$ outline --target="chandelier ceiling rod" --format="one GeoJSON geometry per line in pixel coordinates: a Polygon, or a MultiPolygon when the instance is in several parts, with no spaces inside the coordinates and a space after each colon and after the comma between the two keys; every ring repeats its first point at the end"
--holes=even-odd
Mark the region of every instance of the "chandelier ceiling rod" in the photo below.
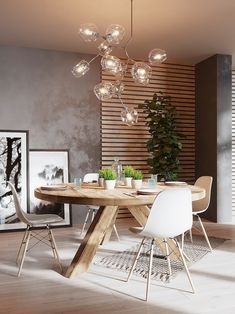
{"type": "Polygon", "coordinates": [[[123,48],[127,57],[128,61],[127,59],[127,66],[129,62],[130,61],[135,62],[132,58],[131,59],[127,50],[127,48],[129,44],[133,38],[133,0],[130,0],[131,2],[130,18],[130,36],[125,45],[123,48]]]}
{"type": "Polygon", "coordinates": [[[130,0],[131,2],[130,18],[130,36],[126,43],[125,47],[125,49],[131,40],[132,40],[133,36],[133,0],[130,0]]]}

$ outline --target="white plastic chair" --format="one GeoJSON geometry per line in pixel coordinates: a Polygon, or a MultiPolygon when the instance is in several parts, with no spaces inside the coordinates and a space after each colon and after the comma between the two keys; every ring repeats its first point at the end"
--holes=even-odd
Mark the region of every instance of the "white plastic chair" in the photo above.
{"type": "Polygon", "coordinates": [[[51,224],[60,222],[64,219],[59,216],[54,214],[43,214],[39,215],[35,214],[28,214],[22,210],[18,196],[14,186],[11,182],[8,182],[12,192],[15,206],[16,214],[20,221],[26,224],[27,226],[17,255],[16,262],[19,266],[17,276],[20,276],[24,261],[27,250],[28,251],[40,242],[42,242],[50,246],[51,246],[53,253],[54,257],[62,270],[61,266],[58,252],[53,233],[50,227],[51,224]],[[39,235],[38,233],[32,231],[32,228],[40,226],[47,227],[48,233],[48,239],[39,235]],[[31,237],[36,238],[37,242],[30,248],[28,249],[29,242],[31,237]],[[46,242],[48,240],[49,244],[46,242]]]}
{"type": "MultiPolygon", "coordinates": [[[[89,204],[88,209],[82,229],[80,235],[82,235],[84,231],[90,215],[90,213],[92,214],[91,218],[91,222],[92,222],[95,216],[95,215],[99,208],[99,206],[90,205],[89,204]]],[[[98,182],[99,176],[99,174],[97,173],[89,173],[85,175],[83,179],[83,182],[86,183],[98,182]]],[[[120,240],[117,230],[116,226],[114,223],[113,229],[115,233],[118,240],[120,240]]]]}
{"type": "MultiPolygon", "coordinates": [[[[200,176],[196,181],[194,185],[205,189],[206,193],[205,197],[202,199],[195,201],[192,202],[193,212],[193,216],[196,216],[201,227],[202,231],[207,243],[210,250],[212,252],[212,248],[205,229],[199,215],[200,214],[204,212],[208,209],[210,203],[211,193],[212,184],[213,178],[210,176],[200,176]]],[[[191,242],[192,240],[192,232],[190,228],[190,232],[191,242]]],[[[194,224],[192,228],[195,228],[194,224]]]]}
{"type": "Polygon", "coordinates": [[[170,247],[168,240],[172,238],[178,250],[180,258],[183,263],[188,278],[192,288],[193,294],[195,291],[194,286],[183,254],[176,237],[180,235],[191,228],[192,224],[192,204],[191,191],[187,188],[177,188],[173,189],[165,190],[158,194],[153,204],[148,218],[146,224],[143,228],[135,227],[130,228],[131,232],[144,236],[137,253],[135,259],[128,276],[127,281],[129,280],[135,268],[138,259],[140,255],[142,246],[145,242],[146,238],[151,238],[151,246],[147,281],[146,296],[146,301],[148,300],[153,254],[153,247],[156,239],[163,239],[165,246],[166,258],[168,263],[169,275],[171,275],[171,268],[169,255],[170,247]]]}

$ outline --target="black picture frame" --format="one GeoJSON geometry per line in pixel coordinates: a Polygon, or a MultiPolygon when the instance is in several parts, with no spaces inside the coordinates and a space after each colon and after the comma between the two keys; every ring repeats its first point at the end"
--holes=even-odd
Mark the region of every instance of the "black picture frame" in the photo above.
{"type": "Polygon", "coordinates": [[[35,198],[34,193],[34,188],[44,185],[49,184],[68,183],[70,179],[69,164],[69,150],[65,149],[29,149],[29,195],[30,207],[29,213],[41,214],[50,213],[57,214],[65,219],[61,222],[53,225],[53,227],[68,227],[72,226],[71,204],[55,204],[40,200],[35,198]]]}
{"type": "Polygon", "coordinates": [[[0,232],[17,231],[21,229],[25,229],[25,224],[19,221],[18,217],[16,216],[14,203],[11,190],[7,184],[7,180],[13,183],[15,187],[20,200],[21,206],[24,211],[28,213],[29,207],[29,172],[28,174],[29,167],[28,158],[29,160],[28,130],[0,130],[0,223],[0,232]]]}

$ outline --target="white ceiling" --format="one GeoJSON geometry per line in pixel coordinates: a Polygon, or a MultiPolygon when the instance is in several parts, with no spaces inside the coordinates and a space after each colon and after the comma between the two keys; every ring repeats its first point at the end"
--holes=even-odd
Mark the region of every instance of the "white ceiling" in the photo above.
{"type": "MultiPolygon", "coordinates": [[[[153,48],[161,48],[166,50],[168,54],[168,61],[194,64],[211,55],[218,53],[235,55],[235,0],[134,0],[134,36],[128,50],[131,57],[136,58],[146,59],[149,51],[153,48]]],[[[130,28],[130,0],[0,0],[0,45],[41,48],[65,51],[92,53],[96,53],[96,44],[84,43],[77,33],[80,23],[92,22],[97,25],[101,33],[104,33],[106,28],[109,24],[116,23],[123,25],[127,30],[127,39],[130,28]]]]}

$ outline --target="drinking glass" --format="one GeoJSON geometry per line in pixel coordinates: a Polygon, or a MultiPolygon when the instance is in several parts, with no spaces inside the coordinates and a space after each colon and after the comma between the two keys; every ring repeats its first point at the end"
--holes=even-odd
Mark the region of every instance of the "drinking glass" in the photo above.
{"type": "Polygon", "coordinates": [[[81,189],[82,179],[80,178],[74,178],[74,180],[75,188],[78,189],[76,190],[81,189]]]}
{"type": "Polygon", "coordinates": [[[153,176],[152,174],[152,177],[155,181],[156,185],[158,181],[158,174],[154,174],[153,176]]]}
{"type": "Polygon", "coordinates": [[[154,178],[150,178],[149,180],[148,178],[148,186],[151,187],[155,187],[156,183],[154,178]]]}

